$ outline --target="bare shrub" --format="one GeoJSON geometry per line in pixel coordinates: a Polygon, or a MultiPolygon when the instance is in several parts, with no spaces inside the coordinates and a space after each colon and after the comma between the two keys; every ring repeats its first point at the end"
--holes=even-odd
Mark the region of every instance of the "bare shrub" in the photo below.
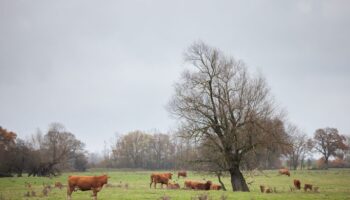
{"type": "Polygon", "coordinates": [[[208,195],[210,194],[204,193],[200,194],[199,194],[196,196],[191,198],[191,200],[212,200],[212,198],[208,195]]]}
{"type": "Polygon", "coordinates": [[[290,191],[293,192],[295,191],[295,188],[291,186],[290,187],[290,191]]]}
{"type": "Polygon", "coordinates": [[[48,196],[49,191],[50,191],[49,187],[45,186],[42,191],[43,196],[48,196]]]}
{"type": "Polygon", "coordinates": [[[57,188],[62,189],[63,188],[63,184],[60,182],[55,182],[55,183],[54,187],[57,188]]]}
{"type": "MultiPolygon", "coordinates": [[[[107,185],[106,183],[104,187],[109,188],[110,187],[114,187],[114,185],[113,185],[109,183],[107,185]]],[[[117,186],[118,186],[118,185],[117,184],[117,186]]]]}
{"type": "Polygon", "coordinates": [[[228,196],[226,194],[222,194],[220,197],[220,200],[228,200],[228,196]]]}
{"type": "Polygon", "coordinates": [[[25,187],[27,188],[31,188],[31,184],[27,182],[25,182],[25,187]]]}
{"type": "Polygon", "coordinates": [[[171,200],[171,198],[169,196],[165,195],[159,198],[161,200],[171,200]]]}
{"type": "MultiPolygon", "coordinates": [[[[30,191],[26,191],[28,192],[24,194],[24,197],[30,197],[30,191]]],[[[1,199],[1,198],[0,197],[0,199],[1,199]]]]}

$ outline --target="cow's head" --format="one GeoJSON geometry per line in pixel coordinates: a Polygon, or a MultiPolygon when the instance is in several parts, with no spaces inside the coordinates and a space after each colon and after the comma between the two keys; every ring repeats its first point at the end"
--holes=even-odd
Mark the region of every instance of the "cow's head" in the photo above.
{"type": "Polygon", "coordinates": [[[209,190],[211,185],[212,185],[212,182],[210,180],[206,182],[206,189],[209,190]]]}
{"type": "Polygon", "coordinates": [[[101,176],[103,184],[107,184],[108,182],[108,178],[111,178],[106,174],[105,174],[101,176]]]}

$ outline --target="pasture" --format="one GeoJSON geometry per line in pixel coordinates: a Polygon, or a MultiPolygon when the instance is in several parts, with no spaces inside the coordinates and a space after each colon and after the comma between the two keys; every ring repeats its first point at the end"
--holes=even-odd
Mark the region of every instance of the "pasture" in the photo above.
{"type": "MultiPolygon", "coordinates": [[[[146,199],[150,200],[165,199],[169,200],[198,199],[198,195],[207,195],[209,199],[215,200],[226,199],[239,199],[246,200],[265,199],[271,200],[278,199],[289,200],[296,199],[300,200],[305,199],[332,199],[341,200],[350,199],[350,169],[332,169],[328,170],[315,170],[291,171],[291,177],[278,175],[277,170],[272,170],[264,171],[264,175],[256,172],[254,178],[245,173],[248,182],[254,181],[250,185],[251,193],[237,192],[230,191],[229,177],[223,177],[226,186],[229,191],[197,191],[181,189],[175,190],[160,189],[160,184],[157,185],[157,189],[149,188],[150,180],[150,174],[154,171],[108,171],[110,177],[108,186],[103,188],[98,194],[98,199],[103,200],[124,200],[146,199]],[[309,183],[319,187],[319,192],[290,191],[290,188],[293,184],[293,179],[299,179],[303,185],[309,183]],[[272,188],[276,187],[277,193],[265,194],[260,193],[259,185],[266,185],[272,188]]],[[[62,199],[66,199],[66,186],[61,190],[57,188],[53,188],[54,183],[58,181],[66,185],[67,183],[67,176],[72,174],[79,175],[99,175],[107,171],[100,170],[81,173],[65,173],[58,177],[52,178],[35,177],[3,178],[0,179],[0,200],[35,199],[43,199],[47,200],[62,199]],[[52,189],[48,193],[45,197],[42,192],[43,188],[43,184],[51,185],[52,189]],[[31,196],[24,196],[31,190],[25,186],[25,182],[31,183],[31,188],[35,193],[35,197],[31,196]]],[[[210,180],[218,184],[217,177],[206,174],[200,174],[192,172],[188,172],[187,180],[210,180]]],[[[82,191],[73,192],[72,200],[82,200],[91,199],[91,191],[82,192],[82,191]]],[[[178,182],[182,188],[185,178],[177,179],[176,171],[172,171],[174,174],[173,181],[178,182]]]]}

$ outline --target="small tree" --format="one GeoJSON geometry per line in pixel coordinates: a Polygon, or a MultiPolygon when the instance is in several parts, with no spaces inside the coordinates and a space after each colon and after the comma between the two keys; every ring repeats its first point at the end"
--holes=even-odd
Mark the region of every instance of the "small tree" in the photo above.
{"type": "Polygon", "coordinates": [[[288,152],[287,155],[289,159],[291,166],[295,171],[300,163],[301,168],[302,167],[305,156],[308,150],[308,139],[305,133],[301,132],[295,125],[289,124],[288,129],[287,127],[288,136],[289,134],[290,144],[291,144],[288,152]]]}
{"type": "Polygon", "coordinates": [[[84,153],[80,152],[81,153],[75,153],[73,160],[73,168],[78,171],[86,171],[87,166],[88,162],[86,155],[84,153]]]}
{"type": "Polygon", "coordinates": [[[335,128],[327,128],[329,127],[322,129],[317,129],[314,134],[314,147],[317,151],[323,155],[325,165],[325,169],[328,169],[328,165],[329,159],[332,156],[336,156],[337,149],[338,150],[345,150],[349,148],[345,143],[346,139],[345,136],[339,134],[337,129],[335,128]]]}
{"type": "Polygon", "coordinates": [[[4,128],[3,129],[0,125],[0,177],[5,176],[11,176],[14,171],[14,164],[15,160],[14,156],[15,156],[17,134],[11,131],[9,131],[4,128]]]}

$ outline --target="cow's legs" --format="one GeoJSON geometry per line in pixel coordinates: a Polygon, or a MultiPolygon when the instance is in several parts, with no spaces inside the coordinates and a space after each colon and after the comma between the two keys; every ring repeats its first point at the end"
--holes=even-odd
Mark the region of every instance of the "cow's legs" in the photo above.
{"type": "Polygon", "coordinates": [[[68,184],[67,189],[67,200],[71,200],[71,195],[74,189],[75,188],[71,188],[68,184]]]}
{"type": "Polygon", "coordinates": [[[153,181],[151,179],[150,188],[151,188],[153,181]]]}
{"type": "Polygon", "coordinates": [[[93,200],[97,200],[97,194],[99,190],[98,188],[94,188],[93,191],[93,200]]]}

